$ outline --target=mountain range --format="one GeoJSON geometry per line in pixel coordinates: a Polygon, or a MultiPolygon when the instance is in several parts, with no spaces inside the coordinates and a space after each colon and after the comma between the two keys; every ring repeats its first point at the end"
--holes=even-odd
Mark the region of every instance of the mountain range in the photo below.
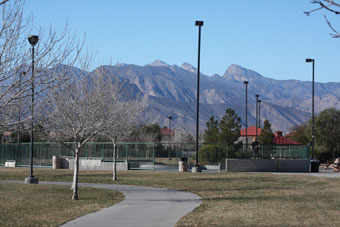
{"type": "MultiPolygon", "coordinates": [[[[244,81],[249,81],[248,88],[248,126],[255,125],[256,94],[260,94],[261,106],[261,126],[266,118],[271,122],[273,131],[280,130],[287,133],[292,126],[303,123],[311,117],[312,101],[312,83],[308,81],[290,80],[277,80],[265,77],[252,70],[234,64],[229,66],[222,76],[216,74],[211,76],[201,74],[200,89],[200,132],[203,133],[206,127],[206,123],[212,115],[217,119],[221,119],[227,108],[233,108],[241,118],[241,124],[245,127],[245,88],[244,81]]],[[[172,124],[173,128],[182,129],[192,133],[195,132],[196,118],[196,97],[197,71],[195,67],[187,63],[183,63],[182,66],[170,65],[158,60],[150,64],[142,66],[127,64],[119,64],[112,66],[101,66],[95,70],[103,70],[110,75],[116,75],[131,85],[143,95],[147,97],[147,106],[143,115],[139,118],[141,122],[152,123],[158,123],[162,126],[169,126],[169,114],[173,117],[172,124]]],[[[315,109],[316,113],[331,107],[340,108],[340,83],[315,83],[315,109]]]]}

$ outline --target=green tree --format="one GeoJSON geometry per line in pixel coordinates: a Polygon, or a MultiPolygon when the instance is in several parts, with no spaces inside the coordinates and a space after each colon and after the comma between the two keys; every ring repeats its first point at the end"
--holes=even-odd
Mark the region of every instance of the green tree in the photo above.
{"type": "Polygon", "coordinates": [[[134,141],[141,142],[160,142],[161,140],[161,135],[160,130],[161,132],[161,126],[160,128],[159,124],[155,123],[155,124],[146,125],[144,124],[142,125],[138,128],[132,133],[132,138],[133,136],[134,141]]]}
{"type": "Polygon", "coordinates": [[[219,124],[220,132],[221,130],[220,138],[220,142],[225,143],[233,144],[237,141],[240,136],[241,123],[241,118],[237,115],[233,109],[229,108],[227,110],[226,108],[226,113],[221,120],[219,124]]]}
{"type": "Polygon", "coordinates": [[[333,108],[331,108],[323,111],[318,115],[315,121],[315,137],[316,135],[315,141],[317,144],[325,147],[327,151],[331,156],[333,161],[338,157],[340,156],[340,141],[339,137],[340,121],[340,111],[333,108]]]}
{"type": "Polygon", "coordinates": [[[261,135],[258,138],[260,144],[272,144],[273,142],[274,135],[271,129],[271,125],[269,121],[270,120],[265,120],[264,123],[264,125],[261,131],[261,135]]]}
{"type": "Polygon", "coordinates": [[[207,129],[205,130],[204,137],[204,141],[208,143],[215,143],[219,142],[220,133],[218,121],[214,119],[214,116],[211,116],[209,120],[206,124],[207,125],[207,129]]]}
{"type": "Polygon", "coordinates": [[[309,143],[310,143],[311,138],[308,133],[308,122],[302,123],[304,124],[294,126],[290,129],[291,133],[289,134],[291,134],[290,138],[295,141],[305,145],[309,143]]]}

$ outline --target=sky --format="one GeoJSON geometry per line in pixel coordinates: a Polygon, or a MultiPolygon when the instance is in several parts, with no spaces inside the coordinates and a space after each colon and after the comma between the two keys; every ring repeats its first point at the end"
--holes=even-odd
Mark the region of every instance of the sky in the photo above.
{"type": "Polygon", "coordinates": [[[312,73],[312,65],[304,62],[306,58],[315,58],[315,82],[340,82],[340,39],[335,39],[330,36],[331,31],[323,16],[327,15],[333,26],[340,30],[340,16],[333,15],[323,9],[306,16],[303,12],[317,8],[317,5],[311,4],[309,0],[208,0],[70,0],[26,0],[25,9],[25,15],[33,14],[34,20],[34,27],[32,32],[42,29],[49,29],[50,25],[58,32],[63,30],[66,21],[71,32],[76,33],[80,39],[86,34],[86,48],[96,53],[94,63],[95,67],[113,62],[141,65],[149,64],[156,60],[161,60],[171,65],[175,64],[181,66],[185,61],[197,68],[198,28],[195,24],[196,19],[204,21],[201,36],[201,72],[209,76],[215,74],[223,75],[229,65],[236,64],[255,71],[264,76],[280,80],[293,79],[307,81],[311,81],[312,73]]]}

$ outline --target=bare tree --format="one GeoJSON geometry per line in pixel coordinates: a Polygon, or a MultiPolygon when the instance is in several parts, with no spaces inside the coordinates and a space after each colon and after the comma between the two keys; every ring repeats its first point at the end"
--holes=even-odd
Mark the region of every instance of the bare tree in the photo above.
{"type": "Polygon", "coordinates": [[[113,181],[117,180],[117,168],[116,170],[117,162],[116,164],[117,156],[117,143],[128,137],[130,135],[134,128],[137,116],[142,112],[145,106],[145,100],[138,97],[131,96],[131,93],[125,89],[120,88],[116,88],[107,102],[111,116],[110,123],[108,126],[105,134],[109,137],[112,142],[113,146],[113,181]],[[116,91],[120,91],[119,93],[116,91]]]}
{"type": "Polygon", "coordinates": [[[32,84],[32,79],[35,80],[34,86],[36,87],[35,94],[39,94],[56,85],[67,80],[70,73],[61,72],[66,70],[71,71],[72,67],[57,67],[61,64],[65,64],[70,66],[75,65],[84,42],[78,42],[74,35],[70,35],[67,24],[62,32],[58,34],[51,28],[46,32],[41,29],[37,32],[40,40],[35,47],[35,63],[36,73],[34,78],[32,78],[31,69],[31,47],[27,40],[28,35],[31,35],[33,25],[31,17],[24,19],[23,14],[24,4],[23,0],[0,1],[1,14],[0,35],[0,126],[11,126],[28,120],[32,117],[21,108],[22,117],[19,119],[15,113],[18,113],[18,100],[23,99],[31,95],[30,91],[32,84]]]}
{"type": "Polygon", "coordinates": [[[79,154],[82,147],[89,141],[97,135],[109,135],[115,145],[117,140],[124,136],[128,131],[129,125],[134,119],[135,114],[133,111],[139,112],[140,110],[138,101],[132,101],[127,97],[123,95],[127,88],[119,84],[118,80],[114,81],[110,77],[105,75],[99,70],[89,73],[85,72],[73,80],[72,83],[65,84],[60,88],[56,89],[49,95],[48,102],[44,102],[44,111],[42,111],[41,123],[49,139],[63,144],[71,149],[75,155],[75,161],[73,183],[73,201],[78,199],[79,154]],[[66,141],[73,141],[72,145],[64,142],[66,141]]]}
{"type": "Polygon", "coordinates": [[[117,143],[129,137],[134,129],[137,118],[141,113],[144,109],[146,104],[146,100],[142,98],[140,94],[135,92],[135,91],[126,81],[122,81],[119,77],[118,66],[116,66],[116,76],[111,73],[106,71],[104,66],[96,70],[103,78],[104,76],[106,82],[106,86],[102,88],[102,92],[106,94],[103,98],[106,106],[106,111],[110,113],[106,128],[106,129],[103,135],[108,137],[112,141],[113,149],[113,181],[117,180],[117,162],[117,143]]]}
{"type": "MultiPolygon", "coordinates": [[[[311,0],[311,3],[319,5],[320,7],[314,9],[309,11],[304,12],[307,16],[316,11],[324,9],[336,15],[340,14],[340,3],[334,0],[311,0]]],[[[330,35],[334,38],[340,38],[340,33],[333,27],[331,23],[328,19],[326,15],[324,15],[326,22],[330,28],[334,33],[330,33],[330,35]]]]}

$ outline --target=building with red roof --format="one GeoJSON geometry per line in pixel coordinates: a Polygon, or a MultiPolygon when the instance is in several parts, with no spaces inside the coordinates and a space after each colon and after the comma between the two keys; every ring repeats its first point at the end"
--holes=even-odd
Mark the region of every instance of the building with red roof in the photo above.
{"type": "MultiPolygon", "coordinates": [[[[248,144],[252,143],[254,138],[256,137],[256,128],[255,126],[251,126],[247,128],[248,144]]],[[[240,137],[238,141],[242,141],[242,143],[246,143],[246,128],[244,128],[240,130],[240,137]]],[[[257,128],[257,136],[260,136],[261,134],[261,128],[257,128]]]]}
{"type": "MultiPolygon", "coordinates": [[[[283,135],[282,131],[277,131],[273,140],[273,144],[284,145],[303,145],[300,143],[295,141],[284,136],[283,135]]],[[[248,138],[248,142],[249,144],[253,142],[253,140],[256,136],[256,127],[254,126],[249,126],[247,132],[248,138]]],[[[242,141],[244,144],[246,141],[246,129],[244,128],[240,130],[240,139],[237,141],[242,141]]],[[[258,128],[257,131],[257,136],[260,136],[261,134],[261,128],[258,128]]]]}
{"type": "MultiPolygon", "coordinates": [[[[255,126],[251,126],[247,128],[247,136],[250,137],[255,137],[256,135],[256,128],[255,126]]],[[[240,135],[241,137],[245,137],[246,135],[246,128],[244,128],[240,130],[240,135]]],[[[257,136],[261,135],[261,128],[257,128],[257,136]]]]}
{"type": "Polygon", "coordinates": [[[303,145],[300,143],[295,141],[284,136],[283,137],[282,131],[277,131],[275,134],[275,136],[273,140],[274,145],[275,144],[282,145],[303,145]]]}

